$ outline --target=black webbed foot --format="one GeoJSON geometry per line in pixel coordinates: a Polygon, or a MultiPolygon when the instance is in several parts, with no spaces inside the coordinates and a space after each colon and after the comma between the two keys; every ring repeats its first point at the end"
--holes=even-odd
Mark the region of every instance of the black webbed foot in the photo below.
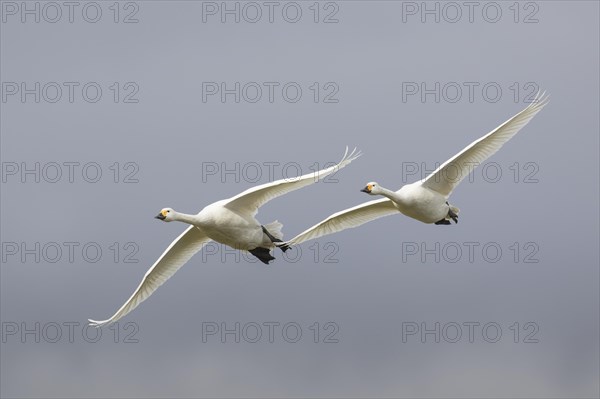
{"type": "Polygon", "coordinates": [[[449,210],[448,215],[457,225],[458,222],[458,215],[451,210],[449,210]]]}
{"type": "Polygon", "coordinates": [[[457,225],[458,221],[458,214],[455,213],[452,209],[452,208],[448,202],[447,200],[446,203],[449,207],[448,213],[448,217],[450,217],[457,225]]]}
{"type": "Polygon", "coordinates": [[[267,248],[258,247],[256,248],[248,251],[262,262],[265,264],[269,264],[269,262],[275,259],[270,253],[270,250],[267,248]]]}
{"type": "Polygon", "coordinates": [[[288,244],[275,244],[276,246],[284,252],[285,252],[292,247],[288,244]]]}

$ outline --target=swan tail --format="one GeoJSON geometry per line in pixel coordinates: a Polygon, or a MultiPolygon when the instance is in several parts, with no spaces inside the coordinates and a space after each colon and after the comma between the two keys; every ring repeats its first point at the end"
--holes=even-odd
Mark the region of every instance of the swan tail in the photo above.
{"type": "Polygon", "coordinates": [[[277,220],[268,224],[264,225],[264,228],[274,237],[279,240],[283,240],[283,234],[281,230],[282,230],[283,225],[279,222],[277,220]]]}

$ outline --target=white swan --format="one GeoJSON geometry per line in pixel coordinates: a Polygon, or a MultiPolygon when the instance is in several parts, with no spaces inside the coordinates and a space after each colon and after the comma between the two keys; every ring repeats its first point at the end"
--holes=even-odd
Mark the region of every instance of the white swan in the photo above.
{"type": "Polygon", "coordinates": [[[450,219],[458,222],[458,209],[447,202],[449,196],[462,179],[475,167],[497,151],[535,116],[549,101],[543,94],[535,99],[530,105],[489,133],[470,144],[424,179],[414,183],[405,185],[395,192],[387,189],[375,182],[370,182],[361,190],[371,195],[381,195],[387,198],[371,201],[336,213],[284,243],[276,245],[283,249],[316,238],[358,226],[384,216],[400,213],[425,223],[450,224],[450,219]]]}
{"type": "Polygon", "coordinates": [[[207,206],[195,215],[179,213],[170,208],[163,209],[156,217],[166,222],[177,221],[191,224],[180,236],[176,238],[147,272],[136,290],[120,309],[109,319],[101,321],[89,320],[91,326],[100,326],[115,322],[133,310],[169,278],[209,241],[213,240],[239,250],[247,250],[266,264],[275,258],[270,254],[270,249],[274,248],[274,242],[281,242],[282,235],[281,230],[282,225],[276,221],[263,226],[256,220],[255,216],[260,206],[277,197],[314,183],[346,166],[362,154],[355,149],[349,154],[347,147],[344,156],[338,164],[321,170],[294,178],[278,180],[251,188],[231,198],[219,201],[207,206]]]}

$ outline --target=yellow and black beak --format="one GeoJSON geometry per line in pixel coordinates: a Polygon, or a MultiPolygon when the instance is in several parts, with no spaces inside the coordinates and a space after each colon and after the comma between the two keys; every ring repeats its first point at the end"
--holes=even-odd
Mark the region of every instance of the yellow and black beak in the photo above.
{"type": "Polygon", "coordinates": [[[156,219],[165,220],[166,218],[166,213],[168,213],[164,210],[162,211],[156,216],[155,217],[156,219]]]}
{"type": "Polygon", "coordinates": [[[366,187],[360,190],[361,192],[370,193],[372,189],[372,186],[371,185],[367,185],[366,187]]]}

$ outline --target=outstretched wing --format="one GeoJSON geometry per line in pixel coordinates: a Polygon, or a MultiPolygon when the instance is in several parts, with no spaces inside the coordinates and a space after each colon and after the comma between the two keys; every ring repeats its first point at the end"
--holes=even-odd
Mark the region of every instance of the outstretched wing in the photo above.
{"type": "Polygon", "coordinates": [[[227,208],[238,211],[255,215],[259,207],[271,200],[282,195],[314,183],[346,166],[361,155],[360,151],[354,149],[349,155],[347,146],[345,153],[341,161],[336,165],[311,173],[306,174],[295,178],[283,179],[253,187],[233,197],[223,204],[227,208]]]}
{"type": "Polygon", "coordinates": [[[284,243],[289,246],[299,244],[303,242],[347,229],[357,227],[370,221],[399,212],[391,200],[386,198],[376,200],[367,202],[359,205],[333,214],[324,220],[284,243]]]}
{"type": "Polygon", "coordinates": [[[150,269],[146,273],[141,283],[132,295],[125,303],[111,318],[101,321],[89,320],[90,325],[98,327],[115,322],[133,310],[142,302],[148,298],[154,291],[168,279],[210,240],[201,230],[194,226],[190,226],[189,228],[173,241],[170,245],[150,269]]]}
{"type": "Polygon", "coordinates": [[[489,133],[470,144],[457,154],[443,164],[431,174],[421,181],[422,185],[438,192],[448,197],[454,189],[474,168],[496,152],[537,114],[548,102],[548,97],[543,94],[538,96],[530,105],[514,116],[489,133]]]}

